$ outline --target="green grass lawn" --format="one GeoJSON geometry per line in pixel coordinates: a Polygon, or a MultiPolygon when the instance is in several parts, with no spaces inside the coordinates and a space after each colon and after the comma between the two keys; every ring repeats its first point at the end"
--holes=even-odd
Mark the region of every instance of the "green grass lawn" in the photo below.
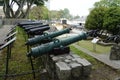
{"type": "MultiPolygon", "coordinates": [[[[23,35],[23,31],[19,28],[17,26],[17,30],[19,30],[16,36],[17,38],[12,48],[11,60],[10,58],[9,61],[9,72],[8,70],[9,74],[19,74],[19,73],[31,71],[31,65],[29,60],[27,56],[26,57],[27,51],[27,49],[25,45],[25,40],[23,35]]],[[[2,57],[2,61],[0,58],[0,75],[6,74],[5,73],[5,68],[6,54],[6,50],[3,50],[1,54],[3,55],[1,56],[0,57],[1,59],[2,57]]],[[[17,77],[7,78],[7,80],[33,80],[33,75],[31,74],[28,75],[18,76],[17,77]]],[[[0,77],[0,80],[3,80],[3,77],[0,77]]],[[[35,66],[35,70],[37,68],[38,70],[38,67],[35,66]]],[[[39,80],[39,78],[37,78],[34,80],[39,80]]],[[[34,61],[34,65],[36,65],[35,63],[34,61]]]]}
{"type": "Polygon", "coordinates": [[[109,53],[111,48],[111,46],[103,46],[96,44],[96,51],[94,51],[93,44],[91,41],[92,40],[83,40],[76,43],[76,44],[82,47],[91,51],[91,52],[100,53],[109,53]]]}

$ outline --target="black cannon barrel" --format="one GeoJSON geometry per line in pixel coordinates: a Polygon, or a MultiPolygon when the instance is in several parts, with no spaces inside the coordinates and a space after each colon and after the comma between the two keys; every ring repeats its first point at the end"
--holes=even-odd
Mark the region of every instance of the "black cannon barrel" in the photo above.
{"type": "Polygon", "coordinates": [[[37,35],[41,35],[45,32],[41,31],[36,31],[38,32],[31,33],[28,35],[34,35],[32,36],[37,35]]]}
{"type": "MultiPolygon", "coordinates": [[[[37,26],[35,25],[26,25],[22,26],[23,29],[34,26],[37,26]]],[[[37,24],[40,25],[42,24],[37,24]]]]}
{"type": "Polygon", "coordinates": [[[50,26],[47,24],[38,24],[36,25],[26,25],[22,26],[23,29],[32,28],[36,26],[43,26],[41,25],[46,26],[50,26]]]}
{"type": "Polygon", "coordinates": [[[70,32],[71,28],[66,28],[66,29],[54,32],[50,33],[46,33],[37,37],[28,39],[28,42],[27,40],[26,45],[34,45],[41,42],[42,41],[46,39],[50,39],[51,40],[53,38],[63,34],[68,33],[70,32]]]}
{"type": "Polygon", "coordinates": [[[24,22],[18,23],[18,26],[23,27],[21,26],[28,25],[34,25],[43,24],[39,21],[26,21],[24,22]]]}
{"type": "Polygon", "coordinates": [[[46,30],[50,29],[50,27],[48,26],[44,26],[46,27],[43,27],[31,29],[26,33],[29,34],[33,34],[40,31],[41,32],[45,31],[46,30]]]}
{"type": "Polygon", "coordinates": [[[37,57],[48,53],[54,49],[54,48],[58,48],[58,47],[62,48],[63,47],[71,44],[80,40],[85,39],[87,38],[87,34],[83,32],[82,33],[76,36],[71,37],[63,39],[64,40],[56,40],[52,42],[44,44],[41,45],[30,49],[32,50],[29,52],[27,56],[29,57],[30,56],[37,57]]]}
{"type": "Polygon", "coordinates": [[[42,27],[49,26],[48,24],[43,24],[45,25],[38,25],[27,27],[25,27],[25,31],[29,31],[31,29],[38,28],[42,27]]]}

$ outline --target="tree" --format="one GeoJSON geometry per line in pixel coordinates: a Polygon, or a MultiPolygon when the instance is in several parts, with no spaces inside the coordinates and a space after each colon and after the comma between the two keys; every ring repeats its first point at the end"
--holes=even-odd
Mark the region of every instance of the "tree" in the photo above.
{"type": "Polygon", "coordinates": [[[106,8],[102,7],[98,7],[100,8],[96,8],[92,9],[90,13],[87,17],[86,24],[85,22],[85,27],[88,29],[101,29],[99,30],[103,29],[104,16],[106,11],[106,8]]]}
{"type": "Polygon", "coordinates": [[[2,0],[0,0],[0,6],[3,6],[4,1],[2,0]]]}
{"type": "Polygon", "coordinates": [[[118,33],[120,29],[120,22],[119,24],[120,18],[120,7],[119,9],[120,5],[120,0],[102,0],[100,1],[95,3],[94,6],[94,7],[91,11],[87,18],[86,22],[85,27],[89,29],[98,29],[107,30],[107,31],[112,33],[113,34],[118,34],[118,33]]]}
{"type": "Polygon", "coordinates": [[[70,14],[68,9],[66,7],[63,11],[63,16],[61,17],[65,18],[69,18],[69,14],[70,14]]]}
{"type": "Polygon", "coordinates": [[[30,10],[29,17],[31,19],[32,19],[43,20],[41,19],[45,20],[49,19],[49,11],[46,6],[35,6],[30,10]]]}
{"type": "Polygon", "coordinates": [[[62,18],[71,19],[72,17],[72,15],[70,14],[68,9],[66,8],[63,10],[57,10],[59,11],[55,10],[50,11],[50,15],[52,19],[56,20],[60,20],[62,18]]]}
{"type": "Polygon", "coordinates": [[[113,34],[117,34],[119,31],[120,30],[118,26],[119,24],[120,18],[119,20],[120,14],[119,16],[120,12],[120,7],[119,9],[120,5],[120,0],[102,0],[98,2],[97,2],[94,4],[95,8],[104,7],[108,8],[107,9],[104,17],[103,28],[107,30],[109,32],[113,34]]]}
{"type": "Polygon", "coordinates": [[[3,4],[3,10],[6,18],[24,18],[28,15],[29,11],[33,4],[38,5],[36,6],[40,5],[44,5],[44,2],[48,0],[0,0],[0,4],[3,4]],[[16,4],[18,7],[16,11],[13,11],[13,6],[16,4]],[[28,6],[27,7],[25,11],[24,6],[28,6]]]}
{"type": "Polygon", "coordinates": [[[120,0],[100,0],[100,1],[95,3],[94,6],[97,7],[108,7],[106,8],[113,7],[120,7],[120,0]]]}
{"type": "Polygon", "coordinates": [[[61,12],[56,10],[51,10],[50,13],[50,18],[53,20],[59,20],[61,15],[61,12]]]}
{"type": "Polygon", "coordinates": [[[79,19],[80,17],[81,16],[78,15],[74,16],[74,19],[79,19]]]}
{"type": "Polygon", "coordinates": [[[114,34],[118,34],[118,33],[120,29],[120,8],[112,7],[110,8],[106,11],[105,17],[104,15],[104,21],[103,26],[104,24],[104,29],[108,30],[110,33],[114,34]]]}

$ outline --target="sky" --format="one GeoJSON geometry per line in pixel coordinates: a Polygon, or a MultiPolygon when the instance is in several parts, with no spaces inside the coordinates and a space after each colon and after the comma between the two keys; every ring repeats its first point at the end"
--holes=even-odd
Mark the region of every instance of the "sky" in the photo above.
{"type": "Polygon", "coordinates": [[[50,0],[49,3],[49,9],[52,10],[58,10],[66,8],[70,9],[69,10],[71,15],[72,14],[74,16],[78,15],[81,16],[87,16],[89,13],[89,9],[93,7],[94,3],[99,1],[101,0],[50,0]]]}

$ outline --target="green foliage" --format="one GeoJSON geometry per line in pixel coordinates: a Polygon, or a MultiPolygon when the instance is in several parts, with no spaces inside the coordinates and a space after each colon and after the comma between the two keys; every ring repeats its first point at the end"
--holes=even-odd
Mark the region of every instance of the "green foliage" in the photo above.
{"type": "Polygon", "coordinates": [[[49,11],[46,6],[36,6],[32,8],[29,14],[29,18],[32,19],[42,20],[41,19],[45,20],[49,19],[49,11]]]}
{"type": "Polygon", "coordinates": [[[75,19],[79,19],[80,17],[81,16],[77,15],[73,18],[75,19]]]}
{"type": "Polygon", "coordinates": [[[62,13],[61,9],[60,11],[53,10],[51,11],[50,12],[50,18],[53,20],[59,20],[62,14],[62,13]]]}
{"type": "Polygon", "coordinates": [[[120,0],[102,0],[100,1],[95,3],[94,6],[94,7],[91,11],[87,18],[85,26],[87,29],[99,29],[106,30],[111,33],[114,34],[118,34],[118,33],[120,29],[119,27],[120,23],[119,25],[120,17],[120,7],[119,9],[120,5],[120,0]]]}
{"type": "Polygon", "coordinates": [[[92,9],[89,15],[87,17],[86,24],[85,22],[85,27],[88,29],[103,29],[104,16],[106,11],[106,8],[102,7],[98,8],[94,8],[93,11],[92,9]]]}
{"type": "Polygon", "coordinates": [[[105,46],[97,44],[96,45],[96,51],[94,51],[93,46],[93,42],[92,44],[91,40],[83,40],[78,42],[75,44],[90,51],[95,53],[100,54],[106,53],[106,54],[110,52],[111,46],[105,46]]]}
{"type": "Polygon", "coordinates": [[[107,8],[115,6],[113,7],[120,7],[120,0],[100,0],[100,1],[95,3],[94,6],[97,7],[107,7],[107,8]]]}
{"type": "Polygon", "coordinates": [[[70,13],[68,9],[66,7],[63,11],[63,15],[62,18],[66,18],[69,19],[70,15],[70,13]]]}
{"type": "Polygon", "coordinates": [[[119,24],[120,26],[120,8],[114,7],[110,7],[112,8],[109,8],[106,12],[104,19],[104,24],[103,24],[105,29],[112,33],[113,34],[118,34],[118,33],[120,29],[119,24]]]}
{"type": "Polygon", "coordinates": [[[72,16],[67,8],[63,9],[65,10],[58,10],[60,11],[55,10],[51,10],[50,12],[50,16],[52,20],[60,20],[62,18],[71,19],[72,17],[72,16]]]}
{"type": "Polygon", "coordinates": [[[34,4],[38,5],[36,6],[43,5],[44,4],[44,0],[35,0],[34,3],[34,4]]]}

